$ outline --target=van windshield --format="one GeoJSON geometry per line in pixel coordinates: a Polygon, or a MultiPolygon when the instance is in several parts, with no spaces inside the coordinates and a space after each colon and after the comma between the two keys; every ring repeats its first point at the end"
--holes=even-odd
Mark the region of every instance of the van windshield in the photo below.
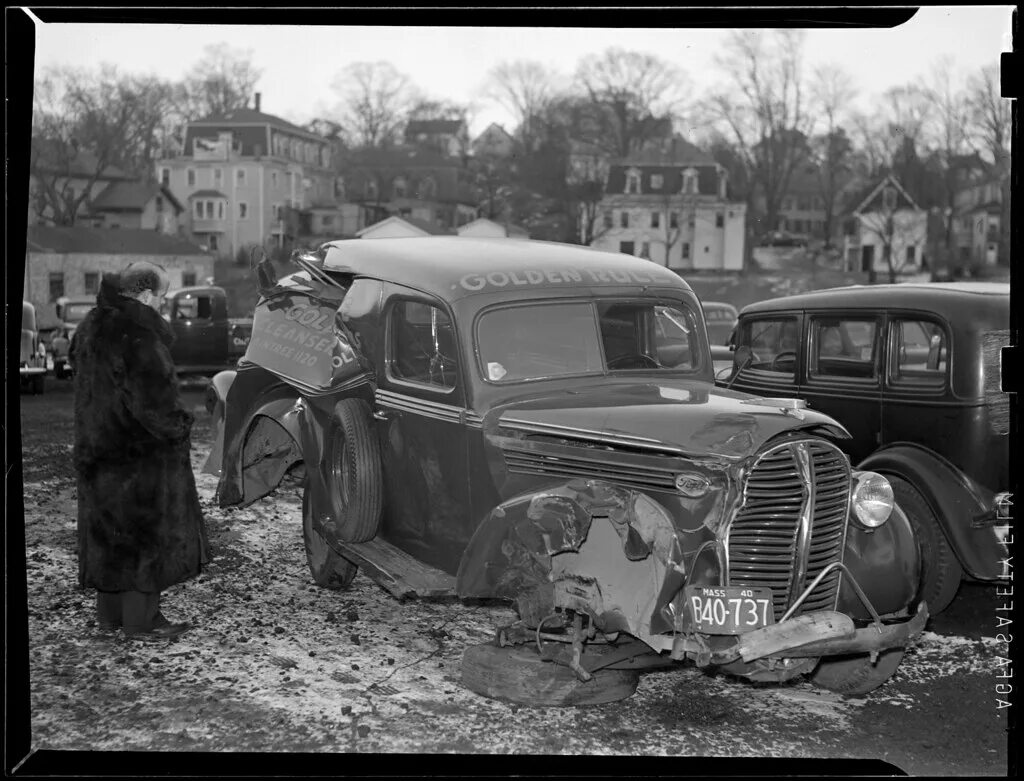
{"type": "Polygon", "coordinates": [[[476,332],[477,351],[485,380],[501,383],[592,373],[642,371],[694,371],[704,365],[696,314],[684,303],[676,301],[607,301],[536,303],[503,307],[486,312],[479,319],[476,332]]]}

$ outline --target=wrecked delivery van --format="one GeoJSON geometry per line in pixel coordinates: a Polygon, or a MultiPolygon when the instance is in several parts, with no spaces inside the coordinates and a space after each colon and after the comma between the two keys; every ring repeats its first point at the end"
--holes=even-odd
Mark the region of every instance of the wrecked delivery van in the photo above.
{"type": "Polygon", "coordinates": [[[917,594],[920,565],[917,541],[884,476],[855,470],[836,443],[849,435],[837,422],[794,399],[757,397],[715,386],[710,346],[699,300],[679,276],[649,261],[573,246],[533,241],[434,237],[419,239],[342,240],[294,258],[301,270],[278,281],[268,260],[256,266],[261,293],[246,354],[236,370],[216,375],[207,398],[219,432],[206,469],[219,474],[218,499],[221,506],[245,506],[274,491],[289,472],[303,478],[303,533],[312,578],[323,587],[345,588],[360,570],[398,597],[508,600],[519,620],[496,629],[493,641],[465,649],[462,682],[481,694],[535,705],[604,703],[633,693],[641,669],[687,662],[764,683],[808,675],[820,687],[856,696],[882,685],[896,670],[908,641],[922,630],[929,612],[917,594]]]}

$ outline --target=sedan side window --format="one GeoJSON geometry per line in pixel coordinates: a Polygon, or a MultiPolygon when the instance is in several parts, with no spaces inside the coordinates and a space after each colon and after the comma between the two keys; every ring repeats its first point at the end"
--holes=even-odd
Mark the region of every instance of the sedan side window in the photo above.
{"type": "Polygon", "coordinates": [[[390,366],[393,376],[398,379],[449,389],[455,387],[457,375],[456,346],[452,324],[446,312],[431,304],[408,300],[403,300],[396,303],[392,311],[391,330],[391,355],[390,366]]]}
{"type": "Polygon", "coordinates": [[[940,386],[944,384],[948,360],[948,339],[943,329],[939,324],[925,320],[901,319],[893,322],[893,338],[892,381],[897,384],[940,386]]]}
{"type": "Polygon", "coordinates": [[[876,338],[877,324],[874,319],[856,318],[819,317],[812,320],[811,328],[812,350],[811,375],[828,378],[843,378],[876,379],[876,338]]]}
{"type": "Polygon", "coordinates": [[[795,373],[796,360],[799,342],[798,322],[796,316],[770,319],[747,321],[740,326],[736,340],[737,348],[736,354],[737,360],[746,362],[744,366],[735,367],[744,371],[761,371],[772,372],[778,375],[787,375],[791,380],[795,373]],[[751,351],[749,362],[745,356],[747,351],[741,351],[739,347],[749,347],[751,351]]]}

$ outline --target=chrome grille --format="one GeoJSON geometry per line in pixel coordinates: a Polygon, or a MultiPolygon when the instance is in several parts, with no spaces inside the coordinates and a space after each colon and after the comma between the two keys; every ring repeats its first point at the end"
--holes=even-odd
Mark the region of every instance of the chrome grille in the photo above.
{"type": "MultiPolygon", "coordinates": [[[[850,467],[845,455],[834,446],[822,440],[800,440],[772,447],[757,458],[745,482],[743,503],[726,530],[730,585],[772,588],[775,617],[779,618],[806,586],[830,563],[841,559],[845,537],[850,487],[850,467]]],[[[799,607],[796,614],[834,608],[841,573],[833,569],[799,607]]]]}

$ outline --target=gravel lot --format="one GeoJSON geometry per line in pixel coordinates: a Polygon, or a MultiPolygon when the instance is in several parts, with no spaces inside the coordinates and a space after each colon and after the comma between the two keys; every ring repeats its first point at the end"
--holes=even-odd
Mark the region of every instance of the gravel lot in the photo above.
{"type": "Polygon", "coordinates": [[[683,667],[643,674],[636,696],[622,702],[593,708],[529,709],[482,698],[460,687],[460,656],[465,645],[489,640],[495,626],[514,617],[504,605],[464,605],[458,602],[399,602],[360,574],[347,592],[332,592],[315,587],[308,575],[301,536],[300,497],[295,484],[245,510],[221,510],[212,503],[215,479],[198,473],[212,440],[200,392],[185,393],[197,414],[193,458],[214,556],[203,575],[166,593],[164,612],[174,620],[188,617],[197,628],[167,645],[134,644],[99,632],[92,624],[94,594],[77,589],[74,482],[71,470],[71,391],[66,383],[51,382],[44,397],[21,396],[32,739],[33,749],[201,752],[327,752],[399,754],[515,754],[632,756],[881,758],[912,774],[1005,775],[1007,771],[1007,713],[996,708],[998,658],[1009,653],[995,638],[994,590],[967,586],[947,616],[940,617],[908,653],[893,682],[864,699],[846,701],[799,682],[765,688],[683,667]]]}

